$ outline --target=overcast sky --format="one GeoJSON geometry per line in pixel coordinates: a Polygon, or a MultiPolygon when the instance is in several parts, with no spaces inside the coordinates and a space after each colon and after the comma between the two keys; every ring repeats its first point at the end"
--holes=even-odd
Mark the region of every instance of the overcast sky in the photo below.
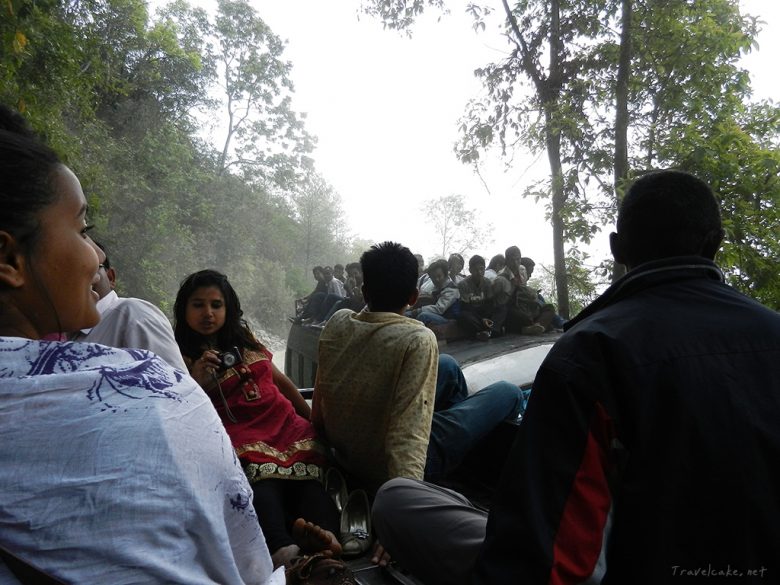
{"type": "MultiPolygon", "coordinates": [[[[482,170],[489,192],[471,169],[456,160],[452,147],[458,136],[457,122],[469,99],[481,95],[481,86],[472,71],[500,57],[507,46],[495,31],[475,35],[461,1],[447,2],[453,11],[440,19],[432,10],[414,27],[412,39],[384,29],[373,19],[357,13],[358,2],[310,0],[249,0],[273,31],[288,42],[285,57],[293,63],[292,79],[295,85],[294,109],[308,113],[307,128],[320,140],[314,155],[318,169],[343,197],[346,221],[354,235],[373,241],[391,239],[401,242],[430,259],[439,247],[419,207],[424,200],[460,192],[494,227],[494,240],[473,251],[489,257],[514,243],[538,262],[552,264],[552,234],[544,218],[543,204],[521,198],[520,193],[533,180],[547,174],[546,157],[517,152],[508,171],[498,154],[493,155],[482,170]]],[[[760,49],[743,62],[751,70],[756,97],[776,97],[780,94],[776,63],[780,50],[780,3],[775,0],[755,0],[742,2],[749,13],[760,15],[766,22],[759,38],[760,49]]],[[[604,235],[594,250],[594,265],[608,253],[604,235]]]]}

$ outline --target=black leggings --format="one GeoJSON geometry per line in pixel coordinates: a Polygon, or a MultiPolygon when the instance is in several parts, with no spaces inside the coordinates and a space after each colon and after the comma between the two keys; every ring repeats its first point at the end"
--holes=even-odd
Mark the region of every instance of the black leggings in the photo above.
{"type": "Polygon", "coordinates": [[[318,525],[324,529],[330,531],[338,538],[339,526],[339,515],[334,503],[325,491],[321,482],[313,479],[300,480],[272,479],[264,479],[252,484],[254,493],[253,502],[269,551],[273,553],[280,548],[295,543],[291,535],[292,524],[299,517],[318,525]]]}

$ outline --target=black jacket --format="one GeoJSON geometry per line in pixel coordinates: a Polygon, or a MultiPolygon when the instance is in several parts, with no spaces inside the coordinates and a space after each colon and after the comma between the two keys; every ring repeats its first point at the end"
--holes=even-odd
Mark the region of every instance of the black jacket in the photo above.
{"type": "Polygon", "coordinates": [[[649,263],[632,270],[571,322],[538,371],[529,405],[490,513],[486,539],[475,570],[475,584],[605,583],[631,585],[673,583],[780,583],[780,315],[726,286],[716,265],[703,259],[684,257],[649,263]]]}

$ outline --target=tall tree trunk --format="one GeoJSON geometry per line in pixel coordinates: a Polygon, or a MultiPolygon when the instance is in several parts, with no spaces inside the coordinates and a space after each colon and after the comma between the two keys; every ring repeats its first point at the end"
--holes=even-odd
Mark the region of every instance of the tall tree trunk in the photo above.
{"type": "Polygon", "coordinates": [[[659,105],[657,97],[654,97],[653,102],[653,108],[651,114],[651,123],[648,130],[647,149],[645,157],[645,171],[649,171],[652,170],[654,164],[656,140],[656,131],[659,113],[659,105]]]}
{"type": "Polygon", "coordinates": [[[560,154],[560,134],[548,121],[546,131],[546,147],[551,171],[552,191],[552,219],[555,280],[557,292],[558,313],[568,320],[570,316],[568,283],[566,271],[564,243],[564,223],[562,215],[565,199],[562,168],[560,154]]]}
{"type": "MultiPolygon", "coordinates": [[[[628,104],[628,91],[632,51],[631,41],[632,31],[633,0],[622,0],[622,24],[619,59],[616,84],[615,144],[614,161],[614,191],[616,208],[619,208],[629,174],[627,135],[629,123],[628,104]]],[[[613,282],[623,276],[627,272],[624,264],[614,263],[612,278],[613,282]]]]}
{"type": "Polygon", "coordinates": [[[232,109],[232,100],[230,96],[228,96],[228,102],[227,106],[228,114],[228,131],[219,160],[218,167],[219,165],[219,174],[221,175],[225,172],[226,168],[229,151],[230,142],[235,131],[234,124],[234,113],[232,109]]]}
{"type": "Polygon", "coordinates": [[[566,198],[561,159],[561,134],[556,119],[562,81],[562,62],[563,55],[560,31],[560,0],[551,0],[550,5],[550,67],[546,90],[543,100],[545,119],[545,138],[551,175],[553,244],[556,287],[557,291],[558,311],[564,318],[569,318],[570,314],[568,285],[565,262],[563,210],[566,198]]]}

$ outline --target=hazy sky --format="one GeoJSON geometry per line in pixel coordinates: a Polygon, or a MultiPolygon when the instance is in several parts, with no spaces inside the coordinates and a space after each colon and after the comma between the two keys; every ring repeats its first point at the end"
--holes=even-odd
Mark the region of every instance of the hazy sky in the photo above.
{"type": "Polygon", "coordinates": [[[412,38],[384,29],[375,19],[357,15],[357,2],[279,1],[259,0],[253,3],[274,32],[288,40],[287,55],[294,65],[293,78],[296,88],[295,106],[308,113],[307,127],[320,138],[315,157],[319,169],[342,197],[348,222],[354,234],[373,241],[391,239],[401,242],[430,259],[440,246],[420,208],[425,200],[455,193],[465,195],[468,205],[479,210],[485,221],[493,224],[494,241],[475,251],[490,256],[513,244],[520,244],[524,254],[543,260],[551,256],[551,231],[547,229],[542,206],[518,196],[532,178],[546,174],[544,155],[541,167],[530,169],[535,158],[526,153],[516,153],[513,168],[504,174],[504,162],[495,155],[483,171],[489,193],[471,168],[457,161],[452,147],[459,136],[457,123],[469,99],[481,95],[482,87],[472,71],[502,56],[506,43],[496,35],[475,35],[460,3],[451,3],[454,11],[440,20],[432,11],[414,29],[412,38]]]}
{"type": "MultiPolygon", "coordinates": [[[[469,167],[457,161],[452,148],[458,137],[457,123],[469,99],[481,95],[481,84],[473,77],[473,70],[501,56],[507,44],[494,32],[475,34],[462,8],[465,2],[448,2],[453,12],[440,19],[432,11],[414,28],[412,39],[384,29],[372,18],[357,15],[357,2],[323,2],[319,0],[253,0],[253,5],[277,34],[288,41],[286,55],[294,64],[292,77],[296,87],[295,108],[308,113],[308,127],[320,140],[315,156],[319,170],[342,196],[348,222],[354,234],[375,241],[390,239],[400,241],[429,258],[439,248],[419,208],[423,200],[459,192],[494,225],[494,241],[475,251],[491,256],[516,242],[528,256],[552,264],[552,234],[544,218],[543,204],[519,196],[533,179],[548,173],[546,156],[532,157],[528,152],[517,152],[508,171],[497,152],[490,158],[483,174],[489,193],[469,167]]],[[[756,0],[742,3],[749,13],[760,15],[767,22],[759,38],[760,50],[748,56],[745,64],[752,72],[756,96],[776,98],[780,94],[775,62],[780,53],[780,1],[756,0]]],[[[607,255],[606,245],[596,246],[594,254],[607,255]]]]}
{"type": "MultiPolygon", "coordinates": [[[[372,241],[390,239],[402,242],[428,259],[438,250],[437,241],[420,209],[423,200],[460,192],[494,227],[494,240],[473,252],[490,256],[515,243],[538,262],[552,263],[552,234],[544,218],[543,204],[521,198],[520,193],[534,179],[547,174],[546,156],[517,151],[508,170],[497,152],[490,158],[482,171],[489,193],[470,168],[457,161],[452,148],[458,137],[457,123],[469,99],[481,95],[481,84],[473,77],[473,70],[501,57],[507,45],[495,30],[476,35],[460,1],[447,2],[453,12],[439,19],[433,10],[414,27],[412,39],[383,29],[377,21],[357,12],[359,2],[310,0],[249,0],[276,34],[288,41],[285,57],[293,63],[294,109],[308,113],[307,128],[320,139],[314,155],[318,169],[343,197],[346,220],[353,234],[372,241]]],[[[745,66],[751,69],[756,97],[777,97],[780,92],[776,64],[780,51],[780,3],[775,0],[743,1],[748,13],[760,15],[767,22],[758,40],[761,48],[746,58],[745,66]]],[[[607,249],[604,235],[593,253],[605,257],[607,249]]]]}

